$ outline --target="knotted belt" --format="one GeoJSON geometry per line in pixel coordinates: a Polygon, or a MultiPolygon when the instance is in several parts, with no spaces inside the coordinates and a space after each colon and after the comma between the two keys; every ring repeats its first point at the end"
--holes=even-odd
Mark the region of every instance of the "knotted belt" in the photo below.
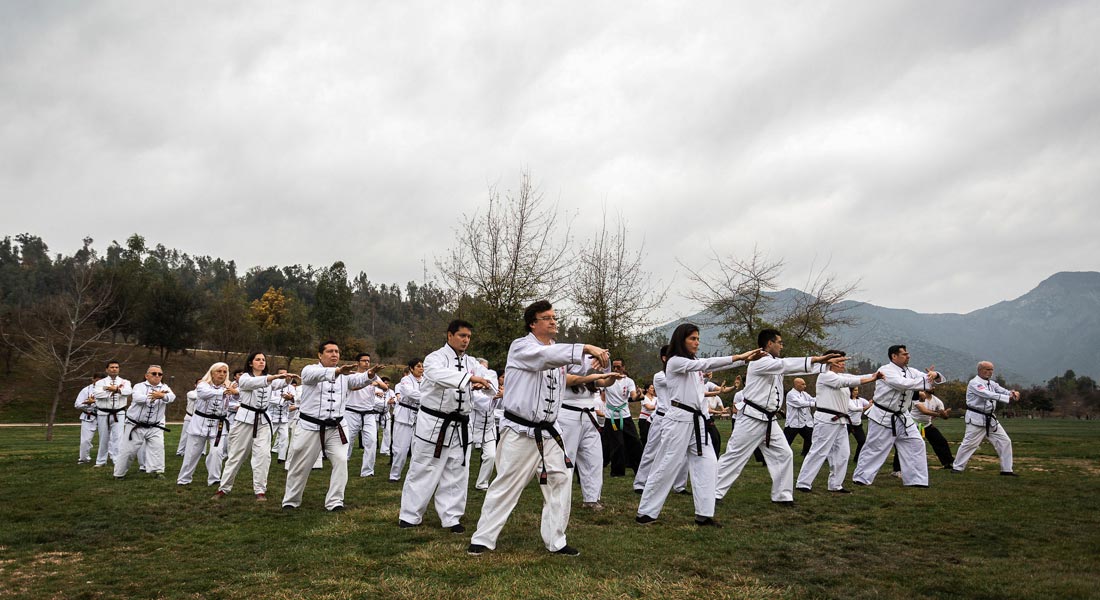
{"type": "Polygon", "coordinates": [[[873,402],[874,406],[875,406],[888,413],[891,414],[891,427],[892,435],[896,437],[897,436],[896,429],[896,423],[899,418],[901,418],[904,426],[904,413],[899,409],[895,411],[887,408],[877,402],[873,402]]]}
{"type": "Polygon", "coordinates": [[[996,429],[996,423],[999,423],[995,415],[995,409],[987,412],[967,406],[967,410],[981,414],[985,416],[985,427],[986,435],[988,436],[992,430],[996,429]]]}
{"type": "Polygon", "coordinates": [[[108,418],[108,428],[110,428],[110,424],[112,421],[116,423],[119,421],[118,414],[126,410],[126,407],[121,408],[111,409],[96,407],[97,413],[101,412],[106,414],[108,418]]]}
{"type": "Polygon", "coordinates": [[[261,416],[268,421],[269,428],[274,436],[274,430],[272,421],[265,408],[256,408],[242,403],[239,407],[256,413],[254,418],[252,436],[254,440],[257,436],[257,434],[260,417],[261,416]]]}
{"type": "MultiPolygon", "coordinates": [[[[349,407],[345,407],[345,410],[349,411],[364,417],[371,414],[382,414],[382,411],[374,410],[360,410],[349,407]]],[[[358,449],[365,449],[363,442],[364,427],[361,427],[357,436],[358,440],[358,449]]]]}
{"type": "Polygon", "coordinates": [[[851,426],[852,422],[850,416],[847,412],[841,412],[826,408],[818,407],[817,412],[834,415],[831,419],[831,421],[835,422],[842,418],[846,419],[851,426]]]}
{"type": "Polygon", "coordinates": [[[343,417],[324,419],[315,418],[305,414],[299,414],[299,418],[311,423],[319,426],[319,433],[321,441],[321,447],[322,459],[327,458],[325,443],[326,438],[325,435],[327,427],[336,427],[340,435],[342,444],[346,445],[348,441],[342,427],[339,427],[343,420],[343,417]]]}
{"type": "Polygon", "coordinates": [[[525,419],[509,411],[504,411],[505,418],[522,426],[531,428],[533,429],[537,448],[540,455],[541,463],[541,471],[539,481],[540,485],[547,485],[547,475],[542,434],[544,432],[548,433],[551,437],[562,449],[566,468],[573,469],[573,463],[565,452],[565,446],[560,434],[556,429],[552,421],[540,421],[536,422],[525,419]]]}
{"type": "Polygon", "coordinates": [[[607,412],[609,413],[608,418],[612,425],[612,431],[619,431],[623,429],[624,422],[629,416],[628,404],[617,407],[608,407],[607,412]]]}
{"type": "Polygon", "coordinates": [[[463,460],[462,465],[466,466],[466,451],[469,445],[469,414],[463,414],[459,411],[447,412],[438,411],[425,406],[420,406],[422,411],[431,416],[432,416],[443,420],[438,437],[435,443],[434,458],[440,458],[448,432],[448,428],[459,428],[461,443],[463,451],[463,460]]]}
{"type": "MultiPolygon", "coordinates": [[[[704,423],[706,420],[701,411],[693,407],[688,406],[677,401],[673,401],[671,405],[676,408],[689,412],[693,415],[692,424],[693,422],[694,433],[697,449],[697,456],[703,456],[702,449],[704,443],[699,421],[703,419],[704,423]]],[[[709,445],[709,436],[706,437],[707,441],[706,445],[709,445]]]]}
{"type": "Polygon", "coordinates": [[[196,409],[195,411],[195,415],[209,419],[218,420],[218,426],[214,445],[217,446],[223,434],[223,428],[228,428],[229,425],[227,415],[209,414],[203,412],[196,409]]]}
{"type": "Polygon", "coordinates": [[[600,427],[594,415],[596,409],[590,408],[582,408],[562,403],[561,408],[563,409],[577,412],[581,412],[587,415],[590,421],[597,431],[602,433],[602,427],[600,427]]]}
{"type": "Polygon", "coordinates": [[[136,428],[155,428],[160,429],[166,432],[172,431],[159,423],[138,421],[128,416],[127,415],[126,421],[134,425],[128,437],[128,440],[132,441],[132,436],[136,428]]]}
{"type": "MultiPolygon", "coordinates": [[[[771,433],[772,427],[778,413],[778,407],[775,411],[770,411],[750,400],[745,399],[745,404],[753,408],[767,416],[766,422],[767,422],[765,442],[765,447],[770,448],[771,433]]],[[[755,418],[748,415],[751,418],[755,418]]]]}

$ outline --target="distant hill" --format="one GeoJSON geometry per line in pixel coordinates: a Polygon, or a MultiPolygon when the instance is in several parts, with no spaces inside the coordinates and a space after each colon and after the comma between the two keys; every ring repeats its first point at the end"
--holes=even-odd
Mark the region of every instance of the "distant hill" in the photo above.
{"type": "MultiPolygon", "coordinates": [[[[1023,296],[964,314],[925,314],[903,309],[886,308],[849,300],[840,304],[855,321],[854,326],[833,328],[829,332],[831,342],[855,355],[881,363],[886,361],[886,347],[896,343],[906,344],[914,356],[914,367],[934,364],[951,379],[970,379],[978,360],[991,360],[997,364],[998,372],[1012,383],[1039,384],[1070,369],[1100,380],[1100,272],[1062,272],[1049,277],[1023,296]]],[[[686,319],[700,324],[704,351],[710,353],[728,350],[720,340],[718,328],[705,326],[707,316],[700,313],[686,319]]],[[[778,309],[804,293],[793,288],[771,294],[778,309]]],[[[677,323],[670,323],[658,329],[667,335],[677,323]]]]}

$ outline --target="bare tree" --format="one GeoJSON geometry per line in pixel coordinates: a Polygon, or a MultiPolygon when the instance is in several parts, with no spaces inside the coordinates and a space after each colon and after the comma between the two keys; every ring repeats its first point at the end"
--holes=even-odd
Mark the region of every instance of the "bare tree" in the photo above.
{"type": "Polygon", "coordinates": [[[707,267],[696,269],[680,263],[696,287],[687,292],[686,297],[702,305],[711,318],[706,324],[723,328],[722,338],[733,348],[754,348],[759,330],[776,327],[785,333],[784,339],[791,353],[818,350],[825,340],[827,327],[851,323],[839,304],[857,288],[857,283],[843,283],[835,275],[811,268],[803,293],[794,295],[785,305],[775,306],[774,292],[778,290],[778,279],[784,267],[783,259],[769,259],[755,246],[752,254],[744,259],[730,255],[724,258],[713,251],[707,267]]]}
{"type": "Polygon", "coordinates": [[[576,269],[568,287],[572,301],[586,322],[586,340],[621,354],[631,335],[656,324],[650,314],[659,307],[667,295],[667,288],[656,290],[651,274],[643,269],[644,239],[636,251],[630,248],[628,242],[628,228],[621,214],[613,230],[609,230],[605,209],[601,229],[592,243],[583,247],[576,255],[576,269]]]}
{"type": "Polygon", "coordinates": [[[96,281],[94,268],[87,263],[74,262],[69,268],[68,276],[62,291],[41,301],[21,315],[19,322],[19,343],[8,339],[11,334],[4,334],[6,341],[31,360],[46,377],[56,383],[55,390],[47,423],[46,441],[52,440],[58,405],[67,384],[83,380],[87,374],[87,366],[103,359],[98,344],[110,339],[112,327],[120,321],[117,317],[111,322],[104,323],[101,318],[110,310],[112,298],[110,284],[96,281]]]}
{"type": "Polygon", "coordinates": [[[506,345],[515,335],[523,307],[538,298],[555,299],[564,289],[569,270],[569,222],[563,219],[557,206],[547,204],[543,195],[533,183],[529,172],[523,171],[519,191],[502,195],[495,186],[489,187],[488,210],[463,217],[455,233],[455,241],[449,254],[435,263],[449,289],[459,298],[459,313],[468,312],[479,328],[478,340],[491,346],[506,345]]]}

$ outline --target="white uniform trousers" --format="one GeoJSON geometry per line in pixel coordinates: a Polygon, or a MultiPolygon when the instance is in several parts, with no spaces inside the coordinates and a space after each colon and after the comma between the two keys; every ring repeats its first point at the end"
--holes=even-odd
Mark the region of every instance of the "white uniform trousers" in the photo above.
{"type": "Polygon", "coordinates": [[[184,418],[179,441],[176,452],[176,456],[184,456],[188,437],[188,426],[192,417],[187,414],[184,418]]]}
{"type": "Polygon", "coordinates": [[[797,480],[797,487],[812,489],[812,484],[827,459],[829,465],[828,490],[833,491],[842,489],[846,474],[850,451],[846,421],[825,423],[818,421],[813,428],[811,449],[803,461],[797,480]]]}
{"type": "Polygon", "coordinates": [[[138,463],[144,462],[144,470],[149,473],[163,473],[165,468],[163,430],[153,427],[138,427],[128,422],[125,427],[125,434],[121,442],[121,452],[114,460],[114,477],[126,476],[130,462],[144,453],[144,459],[138,463]]]}
{"type": "MultiPolygon", "coordinates": [[[[495,466],[497,441],[493,438],[480,444],[480,467],[475,485],[476,489],[483,490],[487,490],[490,484],[490,480],[495,466]]],[[[479,447],[475,445],[475,448],[479,447]]]]}
{"type": "Polygon", "coordinates": [[[1002,426],[998,423],[995,429],[991,427],[990,431],[987,437],[985,426],[967,424],[963,439],[957,451],[952,468],[959,471],[964,470],[971,457],[984,439],[988,439],[997,453],[1000,461],[1000,468],[1002,472],[1013,472],[1013,452],[1011,440],[1002,426]]]}
{"type": "Polygon", "coordinates": [[[79,447],[78,461],[83,462],[90,462],[91,456],[92,441],[98,429],[98,419],[85,420],[81,418],[81,429],[79,447]]]}
{"type": "MultiPolygon", "coordinates": [[[[322,443],[318,431],[303,430],[300,423],[296,426],[291,443],[290,457],[287,463],[288,470],[285,495],[282,501],[283,506],[299,507],[306,484],[314,464],[320,459],[322,443]]],[[[347,481],[347,449],[341,438],[340,431],[333,427],[327,427],[325,433],[325,453],[332,467],[328,491],[325,500],[325,509],[330,510],[343,505],[345,488],[347,481]]]]}
{"type": "Polygon", "coordinates": [[[392,439],[392,429],[394,422],[392,415],[385,415],[381,421],[380,424],[382,428],[382,434],[380,454],[387,455],[387,456],[391,454],[392,439]]]}
{"type": "Polygon", "coordinates": [[[643,451],[633,484],[634,490],[644,490],[649,476],[654,466],[658,456],[658,449],[660,445],[663,434],[663,429],[668,420],[655,413],[652,417],[646,444],[643,451]]]}
{"type": "Polygon", "coordinates": [[[744,467],[751,458],[755,449],[759,448],[764,456],[772,479],[771,501],[782,502],[793,500],[793,455],[779,422],[771,422],[770,446],[765,443],[768,429],[768,422],[744,416],[739,418],[728,442],[726,452],[719,458],[716,489],[717,498],[723,498],[741,473],[744,467]]]}
{"type": "Polygon", "coordinates": [[[222,438],[217,446],[213,446],[215,438],[208,438],[204,436],[189,435],[182,466],[176,482],[181,485],[191,484],[193,475],[206,448],[207,442],[211,443],[211,448],[206,454],[205,464],[208,474],[207,485],[213,485],[220,482],[221,476],[223,455],[222,448],[227,444],[228,435],[223,433],[222,438]]]}
{"type": "Polygon", "coordinates": [[[125,427],[125,412],[117,413],[118,421],[116,422],[114,416],[110,416],[104,413],[100,413],[97,418],[97,428],[99,435],[99,443],[98,452],[95,465],[100,466],[105,465],[109,457],[116,462],[120,451],[120,444],[125,427]]]}
{"type": "Polygon", "coordinates": [[[898,423],[898,435],[894,435],[891,427],[881,425],[873,420],[869,420],[868,430],[866,443],[861,451],[852,477],[853,482],[866,485],[872,484],[880,468],[887,459],[892,447],[896,447],[901,467],[902,485],[911,486],[928,486],[927,456],[924,440],[915,424],[906,427],[898,423]]]}
{"type": "Polygon", "coordinates": [[[230,430],[228,445],[228,457],[222,470],[221,485],[219,490],[227,494],[231,492],[237,475],[246,457],[250,452],[254,494],[266,494],[268,477],[271,460],[270,450],[271,446],[271,429],[262,417],[255,415],[261,421],[256,429],[256,438],[252,437],[253,425],[237,421],[230,430]]]}
{"type": "MultiPolygon", "coordinates": [[[[289,433],[287,445],[286,456],[284,464],[284,470],[289,471],[290,467],[290,462],[293,457],[294,444],[293,439],[296,434],[298,421],[294,420],[288,425],[289,433]]],[[[321,453],[318,453],[312,469],[318,470],[323,468],[324,458],[321,453]]]]}
{"type": "Polygon", "coordinates": [[[349,439],[348,458],[349,463],[354,452],[361,442],[363,447],[363,455],[360,473],[360,477],[374,476],[377,448],[377,414],[361,415],[350,410],[345,412],[345,423],[347,427],[349,439]]]}
{"type": "Polygon", "coordinates": [[[704,517],[713,517],[715,504],[715,477],[717,460],[707,435],[700,422],[702,447],[701,456],[696,443],[692,421],[675,421],[668,419],[663,428],[655,464],[647,480],[637,513],[657,519],[670,492],[686,467],[690,471],[695,514],[704,517]]]}
{"type": "Polygon", "coordinates": [[[414,437],[410,463],[404,482],[400,504],[400,519],[409,523],[420,524],[429,503],[434,494],[436,511],[444,528],[449,528],[458,524],[465,511],[469,477],[468,453],[464,453],[461,444],[456,443],[443,448],[439,458],[434,458],[435,444],[414,437]]]}
{"type": "Polygon", "coordinates": [[[389,477],[389,481],[396,481],[400,479],[411,448],[413,438],[415,437],[415,426],[395,421],[393,433],[393,443],[391,459],[391,467],[389,477]]]}
{"type": "Polygon", "coordinates": [[[275,454],[279,461],[285,461],[287,456],[287,452],[289,448],[289,424],[285,422],[281,423],[274,423],[273,443],[270,451],[275,454]]]}
{"type": "Polygon", "coordinates": [[[565,420],[559,419],[557,424],[561,431],[566,453],[572,461],[579,477],[583,502],[597,502],[601,499],[603,480],[603,452],[601,435],[585,414],[579,419],[570,418],[565,420]]]}
{"type": "MultiPolygon", "coordinates": [[[[497,474],[487,492],[476,531],[471,539],[471,543],[495,549],[499,534],[532,476],[538,478],[541,471],[542,464],[535,440],[506,427],[501,432],[496,466],[497,474]]],[[[565,532],[569,519],[571,507],[572,471],[566,468],[562,449],[551,439],[544,434],[543,439],[547,484],[538,486],[544,497],[544,503],[541,519],[541,537],[546,548],[552,552],[559,550],[567,544],[565,532]]]]}

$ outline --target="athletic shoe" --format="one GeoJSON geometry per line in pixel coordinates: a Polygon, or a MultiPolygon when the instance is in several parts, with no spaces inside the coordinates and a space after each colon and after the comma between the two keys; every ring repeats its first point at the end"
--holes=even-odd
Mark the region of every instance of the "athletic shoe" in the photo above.
{"type": "Polygon", "coordinates": [[[580,551],[568,545],[565,545],[560,549],[556,551],[552,551],[552,553],[560,555],[569,556],[580,556],[580,551]]]}
{"type": "Polygon", "coordinates": [[[399,527],[403,529],[414,528],[420,525],[412,523],[399,519],[399,527]]]}
{"type": "Polygon", "coordinates": [[[792,500],[787,500],[785,501],[771,501],[774,502],[772,503],[777,505],[789,507],[793,507],[796,503],[792,500]]]}
{"type": "Polygon", "coordinates": [[[805,487],[796,487],[795,490],[801,492],[806,493],[810,493],[812,492],[811,488],[805,487]]]}
{"type": "Polygon", "coordinates": [[[266,502],[267,500],[266,495],[263,493],[257,493],[256,496],[256,501],[259,502],[266,502]]]}
{"type": "Polygon", "coordinates": [[[644,525],[650,524],[656,521],[658,519],[645,515],[637,515],[635,518],[635,522],[639,524],[644,525]]]}
{"type": "Polygon", "coordinates": [[[461,534],[466,531],[465,527],[460,523],[450,527],[449,530],[452,533],[457,534],[461,534]]]}
{"type": "Polygon", "coordinates": [[[1019,477],[1019,475],[1014,472],[1010,471],[1003,471],[999,473],[1001,476],[1014,477],[1019,477]]]}
{"type": "Polygon", "coordinates": [[[709,527],[720,528],[723,526],[720,524],[711,517],[705,517],[701,518],[697,516],[694,521],[697,526],[704,527],[709,527]]]}
{"type": "Polygon", "coordinates": [[[582,502],[582,507],[590,509],[594,511],[601,511],[604,509],[604,505],[601,502],[598,501],[594,502],[582,502]]]}
{"type": "Polygon", "coordinates": [[[480,556],[489,549],[487,547],[479,544],[471,544],[467,547],[467,554],[474,556],[480,556]]]}
{"type": "Polygon", "coordinates": [[[223,499],[226,495],[227,494],[223,491],[219,490],[212,496],[211,500],[219,500],[223,499]]]}
{"type": "Polygon", "coordinates": [[[902,476],[900,471],[893,471],[892,473],[891,471],[891,476],[897,478],[901,478],[901,476],[902,476]]]}
{"type": "Polygon", "coordinates": [[[338,505],[330,509],[326,509],[330,512],[341,512],[345,510],[345,509],[344,505],[338,505]]]}
{"type": "Polygon", "coordinates": [[[851,491],[843,487],[835,490],[830,490],[831,492],[839,494],[848,494],[852,493],[851,491]]]}

